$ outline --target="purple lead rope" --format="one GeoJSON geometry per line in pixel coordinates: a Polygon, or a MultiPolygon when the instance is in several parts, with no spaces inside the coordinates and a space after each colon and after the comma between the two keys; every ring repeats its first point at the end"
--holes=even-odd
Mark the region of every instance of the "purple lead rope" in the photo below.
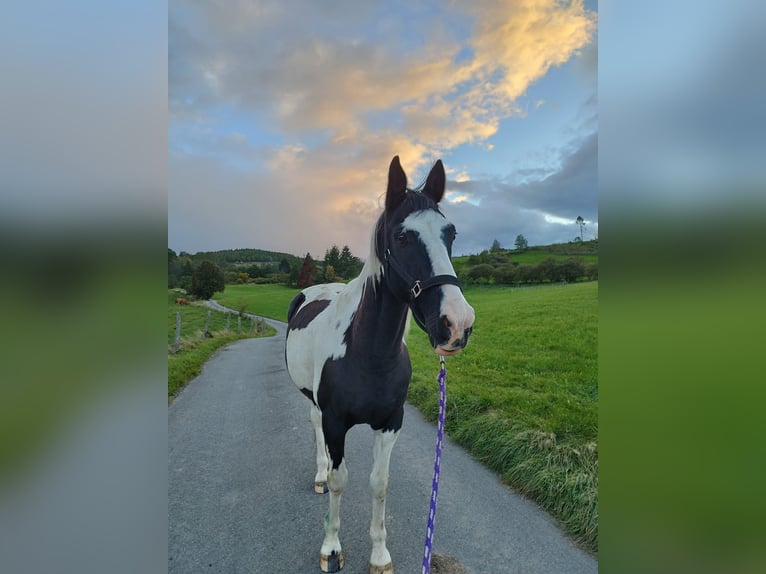
{"type": "Polygon", "coordinates": [[[446,370],[444,357],[440,355],[440,362],[441,368],[437,379],[439,386],[439,413],[438,418],[436,450],[429,513],[427,524],[426,537],[422,569],[420,574],[430,574],[434,527],[437,509],[438,492],[440,469],[444,430],[446,405],[446,370]]]}

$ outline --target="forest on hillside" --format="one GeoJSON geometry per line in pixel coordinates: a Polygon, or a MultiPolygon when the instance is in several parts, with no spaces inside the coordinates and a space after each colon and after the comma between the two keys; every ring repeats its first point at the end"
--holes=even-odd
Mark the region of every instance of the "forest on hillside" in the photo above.
{"type": "Polygon", "coordinates": [[[326,251],[323,259],[314,259],[309,252],[303,258],[287,253],[255,249],[236,249],[190,254],[183,251],[178,254],[168,247],[168,287],[190,290],[196,271],[200,269],[203,262],[209,262],[217,267],[223,278],[224,284],[246,284],[279,283],[291,286],[306,286],[311,284],[349,280],[359,274],[364,262],[352,254],[348,246],[339,247],[334,245],[326,251]]]}

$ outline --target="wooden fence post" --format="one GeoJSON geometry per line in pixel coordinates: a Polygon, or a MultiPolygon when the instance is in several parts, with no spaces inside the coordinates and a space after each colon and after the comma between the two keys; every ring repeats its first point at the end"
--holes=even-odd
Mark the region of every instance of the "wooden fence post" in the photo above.
{"type": "Polygon", "coordinates": [[[226,332],[228,333],[230,330],[230,321],[231,315],[230,313],[226,313],[227,318],[226,325],[226,332]]]}
{"type": "Polygon", "coordinates": [[[175,336],[173,348],[174,353],[178,351],[180,345],[181,325],[181,312],[177,310],[176,319],[175,336]]]}
{"type": "Polygon", "coordinates": [[[237,325],[237,333],[240,334],[241,334],[241,322],[242,316],[240,315],[238,315],[237,320],[238,318],[237,325]]]}
{"type": "Polygon", "coordinates": [[[209,330],[209,326],[211,315],[211,310],[208,310],[207,316],[204,329],[203,337],[208,337],[209,330]]]}

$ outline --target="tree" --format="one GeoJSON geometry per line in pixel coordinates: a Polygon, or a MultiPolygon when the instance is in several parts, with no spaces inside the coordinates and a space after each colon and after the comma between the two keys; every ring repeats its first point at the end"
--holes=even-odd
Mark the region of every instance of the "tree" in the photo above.
{"type": "Polygon", "coordinates": [[[580,230],[580,234],[579,239],[580,242],[584,241],[584,229],[585,223],[584,219],[580,216],[579,215],[575,221],[575,223],[579,226],[580,230]]]}
{"type": "Polygon", "coordinates": [[[356,275],[360,272],[363,265],[360,259],[354,256],[347,245],[344,245],[340,253],[339,259],[335,268],[339,276],[345,279],[348,279],[356,275]]]}
{"type": "Polygon", "coordinates": [[[490,251],[491,253],[495,253],[500,252],[502,248],[501,247],[500,242],[496,239],[495,239],[492,244],[490,251]]]}
{"type": "Polygon", "coordinates": [[[335,269],[339,269],[340,255],[340,251],[337,245],[333,244],[331,248],[327,250],[325,254],[324,261],[325,265],[332,265],[335,269]]]}
{"type": "Polygon", "coordinates": [[[178,258],[176,254],[172,249],[168,248],[168,288],[173,288],[177,286],[180,275],[181,268],[178,262],[178,258]]]}
{"type": "Polygon", "coordinates": [[[193,270],[192,274],[190,291],[196,298],[207,300],[216,292],[223,291],[225,287],[224,274],[218,265],[211,261],[206,260],[201,262],[199,266],[193,270]]]}
{"type": "Polygon", "coordinates": [[[314,278],[315,268],[310,253],[307,253],[305,257],[298,276],[297,286],[302,289],[314,284],[314,278]]]}
{"type": "Polygon", "coordinates": [[[324,281],[329,282],[327,283],[335,282],[336,278],[336,273],[335,268],[331,265],[326,265],[324,275],[324,281]]]}
{"type": "Polygon", "coordinates": [[[528,247],[528,243],[525,237],[521,234],[518,234],[515,241],[515,246],[517,250],[521,251],[527,248],[528,247]]]}
{"type": "MultiPolygon", "coordinates": [[[[190,292],[194,268],[188,255],[183,258],[183,262],[180,267],[180,273],[177,280],[177,286],[189,292],[190,292]]],[[[179,256],[179,261],[181,260],[181,256],[179,256]]]]}

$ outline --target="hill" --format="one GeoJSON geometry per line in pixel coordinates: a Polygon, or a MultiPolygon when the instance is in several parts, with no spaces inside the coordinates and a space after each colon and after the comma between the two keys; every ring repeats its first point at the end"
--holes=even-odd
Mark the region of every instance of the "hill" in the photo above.
{"type": "Polygon", "coordinates": [[[282,260],[286,260],[290,265],[301,260],[301,258],[291,254],[258,249],[246,248],[239,249],[234,249],[214,251],[206,251],[189,254],[185,252],[181,252],[180,256],[188,256],[191,260],[195,264],[205,260],[213,261],[221,267],[240,266],[256,264],[279,264],[282,260]]]}

